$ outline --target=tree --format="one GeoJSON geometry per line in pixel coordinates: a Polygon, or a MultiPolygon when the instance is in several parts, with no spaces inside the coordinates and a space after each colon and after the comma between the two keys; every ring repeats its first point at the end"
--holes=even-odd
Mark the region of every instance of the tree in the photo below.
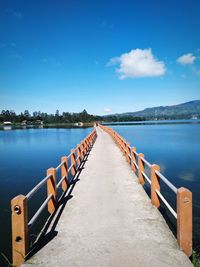
{"type": "Polygon", "coordinates": [[[30,116],[31,118],[31,116],[28,110],[25,110],[24,112],[24,116],[27,120],[30,116]]]}
{"type": "Polygon", "coordinates": [[[55,116],[59,117],[60,116],[59,111],[60,110],[56,110],[55,116]]]}

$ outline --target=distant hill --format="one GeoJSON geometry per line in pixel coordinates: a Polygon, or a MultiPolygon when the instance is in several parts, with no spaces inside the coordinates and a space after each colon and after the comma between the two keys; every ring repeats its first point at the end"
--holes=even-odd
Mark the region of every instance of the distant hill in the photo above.
{"type": "Polygon", "coordinates": [[[129,116],[137,117],[154,118],[181,118],[189,118],[193,116],[199,118],[200,116],[200,100],[196,100],[192,101],[176,105],[168,106],[161,106],[149,108],[147,108],[143,110],[135,112],[129,112],[118,114],[109,115],[112,116],[122,117],[129,116]]]}

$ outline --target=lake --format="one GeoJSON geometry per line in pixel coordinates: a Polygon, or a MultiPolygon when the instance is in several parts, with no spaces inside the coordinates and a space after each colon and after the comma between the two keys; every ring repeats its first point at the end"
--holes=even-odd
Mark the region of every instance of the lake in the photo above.
{"type": "MultiPolygon", "coordinates": [[[[82,128],[80,129],[23,129],[4,131],[0,131],[0,208],[0,252],[5,254],[10,260],[11,256],[11,233],[10,218],[11,214],[10,209],[10,200],[15,196],[19,194],[27,194],[40,180],[46,176],[46,170],[51,167],[56,167],[60,162],[61,156],[70,154],[70,149],[74,147],[91,132],[92,128],[82,128]]],[[[29,217],[35,212],[46,196],[46,187],[42,190],[38,191],[34,198],[30,200],[32,206],[29,213],[29,217]]],[[[31,230],[32,239],[38,233],[38,229],[41,229],[42,224],[47,216],[47,212],[43,218],[40,217],[39,223],[36,223],[35,229],[31,230]]],[[[0,266],[7,266],[1,256],[0,257],[0,266]]]]}
{"type": "MultiPolygon", "coordinates": [[[[59,164],[61,156],[69,154],[71,148],[74,147],[91,132],[91,128],[79,129],[31,129],[4,131],[0,131],[0,203],[1,207],[0,212],[0,251],[10,258],[11,245],[10,230],[10,200],[18,194],[27,194],[31,188],[39,182],[46,174],[46,169],[50,167],[54,167],[59,164]]],[[[114,125],[110,126],[131,143],[131,146],[136,146],[138,152],[144,153],[147,160],[151,163],[155,163],[160,165],[161,171],[176,187],[185,186],[193,192],[194,233],[194,248],[198,249],[200,245],[200,161],[200,123],[194,123],[190,124],[181,120],[181,124],[174,124],[170,121],[165,124],[157,122],[152,124],[138,123],[134,125],[114,125]]],[[[46,188],[38,193],[31,203],[31,213],[33,214],[46,195],[46,188]]],[[[39,221],[36,225],[35,229],[31,229],[31,235],[33,239],[38,232],[47,217],[47,212],[39,221]]],[[[3,263],[1,257],[0,266],[6,266],[5,262],[3,263]]],[[[167,194],[171,200],[171,193],[167,194]]]]}

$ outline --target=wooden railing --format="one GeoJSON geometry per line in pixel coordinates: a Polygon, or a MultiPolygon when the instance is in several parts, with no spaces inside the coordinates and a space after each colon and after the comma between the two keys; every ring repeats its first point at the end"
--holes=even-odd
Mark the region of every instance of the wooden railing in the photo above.
{"type": "Polygon", "coordinates": [[[151,164],[144,158],[144,154],[136,152],[136,147],[130,147],[130,144],[116,132],[112,129],[106,126],[100,125],[98,126],[111,135],[111,136],[122,151],[125,156],[127,161],[131,166],[132,170],[138,175],[138,180],[141,185],[144,185],[145,181],[149,183],[151,190],[151,200],[152,204],[159,208],[161,203],[162,202],[167,208],[177,221],[177,240],[180,247],[185,253],[187,256],[191,256],[192,252],[192,193],[187,189],[182,187],[177,189],[168,179],[161,174],[159,166],[155,164],[151,164]],[[160,183],[161,179],[176,195],[176,212],[170,205],[161,192],[160,183]],[[150,171],[150,178],[144,168],[147,167],[150,171]]]}
{"type": "Polygon", "coordinates": [[[29,251],[29,231],[36,221],[44,209],[47,207],[49,214],[53,214],[56,210],[58,206],[59,201],[57,195],[57,189],[61,186],[64,195],[70,185],[69,176],[70,171],[73,179],[77,171],[84,160],[89,151],[96,139],[97,135],[95,128],[79,145],[77,145],[76,149],[72,149],[70,155],[61,157],[61,163],[55,168],[51,168],[47,170],[47,174],[45,178],[38,183],[27,195],[19,195],[15,197],[11,200],[12,222],[12,248],[13,266],[19,267],[24,261],[29,251]],[[47,185],[47,197],[40,207],[30,220],[28,222],[28,202],[31,198],[43,185],[47,185]],[[61,169],[61,176],[59,181],[57,183],[57,171],[61,169]],[[72,163],[68,168],[68,162],[72,163]]]}

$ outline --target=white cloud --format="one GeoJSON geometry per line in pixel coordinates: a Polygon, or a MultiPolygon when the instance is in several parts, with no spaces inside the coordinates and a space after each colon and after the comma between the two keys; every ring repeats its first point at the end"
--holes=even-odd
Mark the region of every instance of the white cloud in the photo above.
{"type": "Polygon", "coordinates": [[[122,79],[128,78],[147,77],[160,76],[164,74],[166,70],[164,62],[160,61],[157,60],[152,53],[151,49],[147,49],[135,49],[130,51],[130,52],[122,54],[120,57],[111,58],[107,65],[109,66],[113,66],[114,65],[119,64],[119,69],[118,67],[117,71],[120,75],[119,78],[122,79]]]}
{"type": "Polygon", "coordinates": [[[104,110],[104,112],[111,112],[111,109],[107,107],[105,107],[104,110]]]}
{"type": "Polygon", "coordinates": [[[107,64],[107,66],[113,66],[121,62],[120,57],[113,57],[115,58],[111,58],[107,64]]]}
{"type": "Polygon", "coordinates": [[[177,61],[179,63],[183,65],[193,64],[196,58],[192,53],[188,53],[188,54],[183,55],[178,58],[177,61]]]}

